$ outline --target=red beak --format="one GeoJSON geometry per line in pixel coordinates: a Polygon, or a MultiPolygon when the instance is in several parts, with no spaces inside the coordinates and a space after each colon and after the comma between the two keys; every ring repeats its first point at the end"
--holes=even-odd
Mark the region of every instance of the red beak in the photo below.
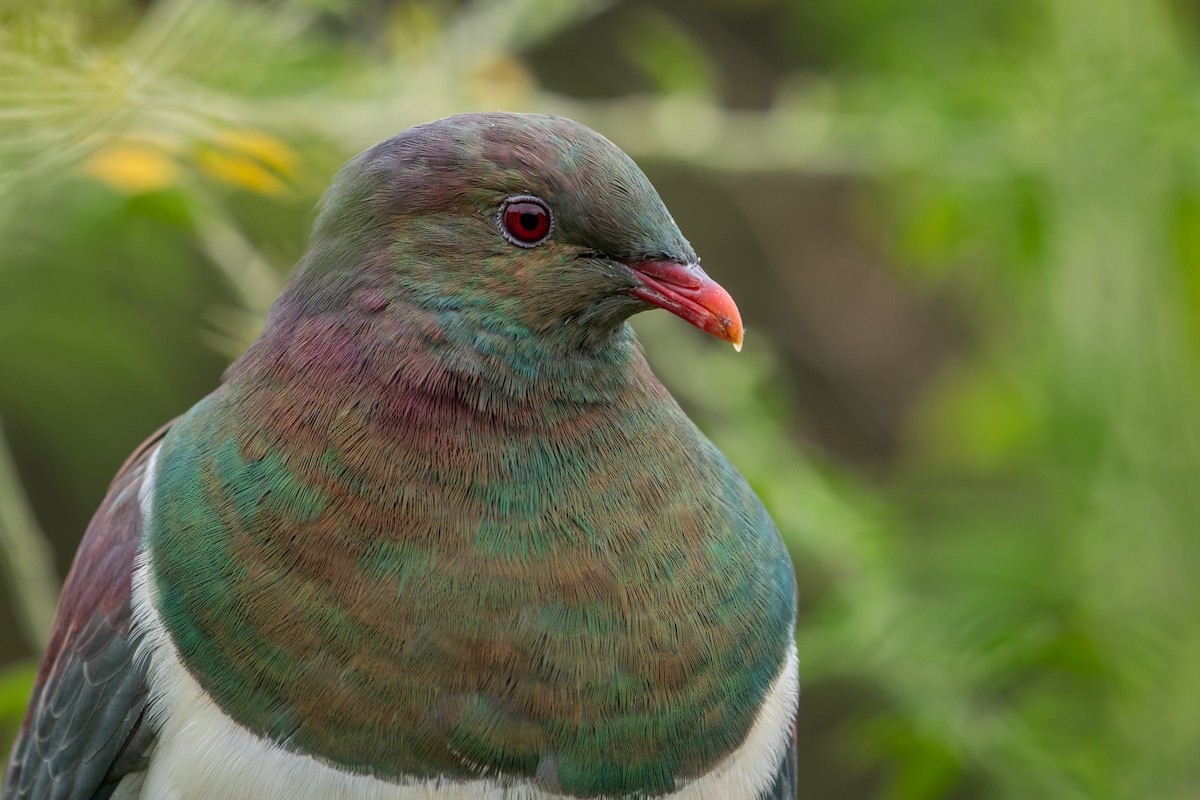
{"type": "Polygon", "coordinates": [[[743,327],[739,311],[729,293],[704,273],[698,265],[661,260],[654,260],[628,264],[629,268],[642,285],[631,291],[632,295],[669,311],[708,333],[730,342],[740,351],[743,340],[743,327]]]}

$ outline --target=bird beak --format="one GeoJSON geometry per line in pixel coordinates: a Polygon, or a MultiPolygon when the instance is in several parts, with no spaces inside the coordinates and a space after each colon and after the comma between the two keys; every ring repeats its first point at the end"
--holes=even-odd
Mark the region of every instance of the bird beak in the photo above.
{"type": "Polygon", "coordinates": [[[743,327],[739,311],[728,292],[705,274],[698,264],[685,264],[664,260],[651,260],[628,264],[629,268],[641,285],[631,291],[633,296],[665,309],[712,335],[732,343],[735,349],[740,352],[743,340],[743,327]]]}

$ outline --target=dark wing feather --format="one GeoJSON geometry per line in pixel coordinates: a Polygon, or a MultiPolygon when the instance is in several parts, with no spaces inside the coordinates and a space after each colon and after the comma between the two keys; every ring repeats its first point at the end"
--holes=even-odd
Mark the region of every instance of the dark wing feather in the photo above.
{"type": "Polygon", "coordinates": [[[167,431],[168,424],[143,444],[122,467],[88,528],[64,586],[50,640],[38,673],[28,710],[9,760],[3,786],[3,800],[104,800],[112,795],[123,776],[143,768],[152,733],[144,717],[147,695],[145,664],[135,657],[139,637],[131,634],[131,579],[141,536],[141,519],[138,498],[148,457],[167,431]]]}
{"type": "Polygon", "coordinates": [[[789,744],[778,770],[772,787],[760,794],[758,800],[795,800],[797,793],[797,757],[795,727],[794,724],[789,744]]]}

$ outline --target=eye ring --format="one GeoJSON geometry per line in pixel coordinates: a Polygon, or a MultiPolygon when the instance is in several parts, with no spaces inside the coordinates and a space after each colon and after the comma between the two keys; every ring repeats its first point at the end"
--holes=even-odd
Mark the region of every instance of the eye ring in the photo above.
{"type": "Polygon", "coordinates": [[[496,217],[497,226],[508,242],[520,247],[531,248],[540,245],[549,239],[554,234],[555,220],[548,204],[540,198],[532,195],[517,195],[508,198],[502,203],[496,217]]]}

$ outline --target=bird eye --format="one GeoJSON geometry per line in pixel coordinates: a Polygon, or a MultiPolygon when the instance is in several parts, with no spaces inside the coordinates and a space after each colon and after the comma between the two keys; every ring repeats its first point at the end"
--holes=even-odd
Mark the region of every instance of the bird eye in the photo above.
{"type": "Polygon", "coordinates": [[[538,198],[530,196],[518,196],[507,199],[500,209],[498,220],[503,233],[510,242],[522,247],[533,247],[548,239],[552,231],[553,221],[550,211],[546,204],[538,198]]]}

